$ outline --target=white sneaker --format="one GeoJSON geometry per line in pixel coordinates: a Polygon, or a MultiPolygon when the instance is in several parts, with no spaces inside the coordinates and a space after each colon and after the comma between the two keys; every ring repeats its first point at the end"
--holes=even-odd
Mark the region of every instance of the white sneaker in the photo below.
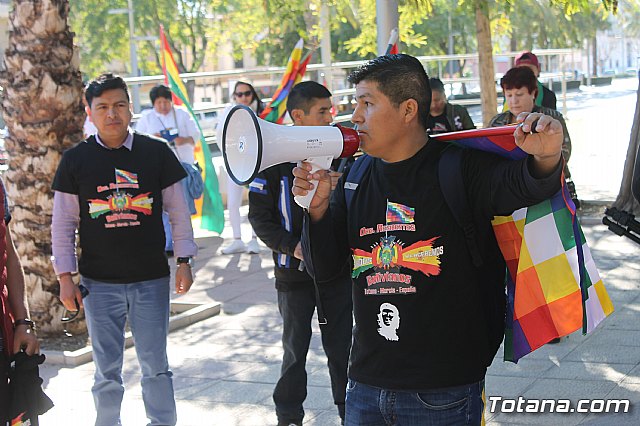
{"type": "Polygon", "coordinates": [[[259,254],[261,251],[261,247],[257,240],[258,239],[252,239],[247,245],[246,252],[250,254],[259,254]]]}
{"type": "Polygon", "coordinates": [[[233,242],[232,242],[225,247],[221,249],[221,253],[226,255],[227,254],[232,254],[241,253],[246,251],[246,247],[243,241],[239,239],[234,239],[233,242]]]}

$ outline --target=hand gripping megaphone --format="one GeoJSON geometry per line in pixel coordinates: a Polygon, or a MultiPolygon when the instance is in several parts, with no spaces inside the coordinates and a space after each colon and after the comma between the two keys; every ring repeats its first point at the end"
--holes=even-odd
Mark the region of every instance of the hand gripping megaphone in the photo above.
{"type": "MultiPolygon", "coordinates": [[[[245,185],[252,181],[258,173],[274,165],[289,162],[306,161],[312,164],[312,173],[318,170],[325,170],[329,168],[333,159],[352,156],[359,148],[359,138],[356,130],[337,126],[285,126],[272,123],[259,119],[251,109],[243,105],[236,105],[230,111],[224,123],[222,139],[222,151],[226,170],[233,181],[240,185],[245,185]]],[[[316,190],[317,182],[313,182],[315,187],[305,196],[295,196],[295,202],[307,210],[316,190]]]]}

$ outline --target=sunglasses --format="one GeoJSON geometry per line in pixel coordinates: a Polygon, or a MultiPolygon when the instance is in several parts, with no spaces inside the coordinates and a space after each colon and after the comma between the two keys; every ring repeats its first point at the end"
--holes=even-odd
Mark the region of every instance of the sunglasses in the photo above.
{"type": "Polygon", "coordinates": [[[251,95],[252,95],[252,91],[250,90],[243,92],[234,92],[234,96],[239,98],[240,97],[247,97],[251,95]]]}

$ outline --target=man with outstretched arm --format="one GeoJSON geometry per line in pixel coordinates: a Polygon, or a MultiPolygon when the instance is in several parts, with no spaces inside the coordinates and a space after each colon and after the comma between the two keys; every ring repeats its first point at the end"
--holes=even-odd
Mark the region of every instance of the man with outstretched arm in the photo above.
{"type": "Polygon", "coordinates": [[[438,176],[438,162],[446,144],[430,139],[425,133],[431,94],[428,77],[419,61],[411,56],[401,54],[383,56],[370,61],[349,75],[349,81],[355,85],[357,105],[351,120],[358,125],[362,151],[374,158],[358,183],[349,183],[349,177],[340,182],[332,195],[328,172],[320,171],[311,175],[308,163],[294,169],[294,195],[305,195],[312,186],[311,179],[317,180],[317,190],[309,209],[309,232],[301,238],[309,240],[317,280],[331,276],[348,262],[352,268],[352,290],[355,322],[346,399],[346,425],[391,424],[414,425],[437,424],[478,424],[482,423],[484,380],[486,371],[497,351],[504,332],[505,289],[504,284],[505,265],[492,232],[490,219],[542,201],[560,190],[562,127],[557,120],[543,114],[522,114],[514,133],[517,145],[530,155],[522,161],[506,160],[488,153],[467,149],[462,151],[460,170],[483,261],[482,265],[475,266],[465,240],[465,233],[456,222],[443,196],[438,176]],[[356,190],[348,204],[345,198],[345,191],[356,190]]]}

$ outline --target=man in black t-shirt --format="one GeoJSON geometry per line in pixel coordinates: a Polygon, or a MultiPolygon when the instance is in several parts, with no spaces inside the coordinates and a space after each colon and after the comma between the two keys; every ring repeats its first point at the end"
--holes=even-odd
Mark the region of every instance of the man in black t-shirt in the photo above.
{"type": "Polygon", "coordinates": [[[355,324],[348,376],[345,425],[385,424],[390,417],[397,424],[482,424],[484,377],[497,349],[492,337],[504,330],[504,315],[499,319],[488,305],[504,305],[504,262],[491,232],[490,217],[538,203],[560,190],[562,127],[557,120],[542,114],[520,114],[514,133],[516,144],[530,155],[521,161],[510,161],[491,154],[470,149],[461,151],[460,174],[465,187],[484,262],[481,267],[476,267],[466,244],[466,234],[453,218],[440,187],[437,165],[446,144],[429,139],[425,132],[431,93],[428,77],[419,61],[410,55],[384,55],[368,62],[350,75],[349,80],[356,88],[357,105],[351,119],[358,127],[363,151],[372,158],[358,183],[346,181],[340,182],[332,195],[330,177],[325,170],[310,175],[311,166],[305,163],[294,169],[293,193],[304,197],[316,179],[316,190],[308,212],[309,229],[303,228],[303,247],[308,247],[316,279],[321,280],[333,276],[347,264],[351,266],[355,324]],[[347,189],[354,192],[350,202],[345,197],[347,189]]]}
{"type": "Polygon", "coordinates": [[[197,252],[181,181],[186,173],[165,141],[133,132],[129,127],[132,115],[127,84],[118,76],[105,74],[89,83],[85,91],[89,113],[99,132],[65,152],[54,178],[54,207],[52,223],[52,259],[60,286],[60,299],[67,310],[76,311],[84,305],[96,369],[95,383],[92,389],[97,414],[95,424],[109,426],[120,424],[120,408],[123,395],[122,370],[125,322],[129,322],[135,341],[135,346],[142,372],[142,393],[147,416],[153,425],[176,425],[176,412],[172,381],[166,353],[170,296],[170,272],[164,248],[165,242],[161,213],[168,212],[173,229],[174,250],[177,256],[175,283],[176,293],[186,293],[192,285],[192,258],[197,252]],[[77,270],[81,274],[80,282],[90,291],[84,300],[72,277],[77,270]],[[75,252],[75,232],[77,228],[82,254],[77,263],[75,252]]]}
{"type": "Polygon", "coordinates": [[[437,78],[430,78],[431,94],[431,102],[426,126],[428,134],[436,134],[457,131],[474,129],[475,126],[465,107],[461,105],[452,104],[448,103],[444,86],[441,80],[437,78]]]}

